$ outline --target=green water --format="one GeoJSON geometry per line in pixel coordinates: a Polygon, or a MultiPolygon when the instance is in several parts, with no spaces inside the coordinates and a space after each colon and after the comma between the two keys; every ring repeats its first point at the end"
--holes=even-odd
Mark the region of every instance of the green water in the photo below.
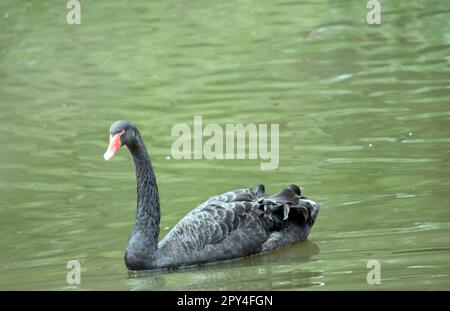
{"type": "Polygon", "coordinates": [[[82,1],[81,25],[66,24],[66,1],[1,1],[0,10],[0,289],[23,290],[170,290],[174,289],[313,290],[409,290],[450,289],[450,7],[447,1],[382,1],[381,26],[369,26],[366,22],[366,1],[231,0],[227,1],[82,1]],[[135,214],[135,186],[133,166],[127,151],[122,149],[110,163],[103,160],[110,124],[117,119],[132,119],[143,133],[157,173],[162,207],[161,233],[162,237],[183,215],[212,195],[240,187],[253,187],[262,182],[272,194],[290,183],[299,183],[310,197],[323,204],[309,241],[273,253],[199,269],[167,273],[128,275],[123,262],[123,253],[135,214]],[[172,144],[171,129],[177,123],[193,124],[194,115],[202,115],[204,123],[280,124],[279,169],[272,171],[260,171],[260,160],[175,160],[169,157],[172,144]],[[78,260],[81,264],[81,285],[66,284],[67,260],[78,260]],[[368,260],[379,260],[381,267],[381,285],[367,285],[368,260]]]}

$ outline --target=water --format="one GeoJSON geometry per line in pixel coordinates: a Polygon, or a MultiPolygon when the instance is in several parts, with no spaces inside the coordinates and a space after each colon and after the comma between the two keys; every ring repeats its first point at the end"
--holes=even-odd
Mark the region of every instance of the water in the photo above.
{"type": "Polygon", "coordinates": [[[5,0],[0,3],[0,131],[0,289],[65,290],[279,289],[294,290],[450,289],[450,164],[450,107],[450,7],[446,1],[382,1],[382,25],[373,27],[365,23],[366,1],[163,1],[83,1],[81,25],[67,25],[65,2],[5,0]],[[123,149],[111,163],[102,159],[107,143],[109,126],[117,119],[132,119],[142,130],[153,160],[159,184],[162,209],[162,236],[185,214],[208,197],[235,188],[265,184],[268,192],[276,192],[289,183],[300,183],[306,194],[323,204],[309,241],[269,254],[187,271],[129,275],[124,267],[123,253],[135,212],[134,172],[129,154],[123,149]],[[179,122],[192,124],[194,115],[202,115],[204,123],[280,123],[280,162],[278,171],[260,171],[260,160],[168,160],[172,143],[171,128],[179,122]],[[366,283],[368,260],[374,259],[380,261],[382,284],[374,287],[366,283]],[[67,260],[81,261],[81,285],[66,284],[67,260]]]}

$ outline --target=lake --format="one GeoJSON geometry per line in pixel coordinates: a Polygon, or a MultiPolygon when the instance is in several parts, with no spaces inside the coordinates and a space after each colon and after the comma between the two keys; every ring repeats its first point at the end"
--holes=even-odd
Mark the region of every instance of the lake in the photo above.
{"type": "Polygon", "coordinates": [[[0,7],[0,290],[446,290],[450,289],[450,8],[447,1],[381,1],[381,25],[367,24],[367,0],[349,1],[238,0],[222,1],[81,1],[81,24],[68,25],[66,2],[2,0],[0,7]],[[228,190],[264,184],[268,193],[275,193],[292,182],[300,185],[307,196],[321,203],[321,211],[308,241],[266,254],[210,266],[166,273],[128,273],[122,257],[135,215],[135,176],[129,152],[121,149],[110,163],[103,160],[110,124],[119,119],[132,120],[141,129],[155,168],[161,199],[161,237],[165,235],[185,214],[211,196],[228,190]],[[261,170],[261,159],[174,159],[171,150],[174,139],[170,131],[180,122],[193,126],[194,116],[201,116],[204,124],[279,124],[279,162],[275,170],[261,170]],[[68,284],[66,263],[75,259],[81,264],[81,284],[68,284]],[[373,260],[379,263],[382,284],[372,285],[366,280],[373,260]]]}

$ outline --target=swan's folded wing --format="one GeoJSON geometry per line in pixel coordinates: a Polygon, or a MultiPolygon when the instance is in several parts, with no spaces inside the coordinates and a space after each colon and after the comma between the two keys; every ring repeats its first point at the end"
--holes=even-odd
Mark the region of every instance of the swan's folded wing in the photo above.
{"type": "Polygon", "coordinates": [[[292,224],[303,224],[311,219],[312,213],[312,202],[301,196],[299,188],[288,187],[278,194],[271,196],[264,195],[264,186],[258,186],[256,191],[249,189],[240,189],[228,192],[211,198],[187,214],[168,234],[159,244],[158,248],[164,259],[167,255],[167,261],[186,264],[207,262],[244,256],[256,253],[264,250],[264,244],[272,233],[276,233],[292,224]]]}
{"type": "Polygon", "coordinates": [[[227,203],[246,201],[254,201],[257,195],[257,193],[251,189],[234,189],[236,190],[229,191],[222,194],[210,198],[195,209],[191,212],[194,212],[199,209],[206,206],[216,203],[216,202],[227,203]]]}
{"type": "Polygon", "coordinates": [[[308,199],[300,194],[299,189],[297,193],[292,190],[292,184],[279,193],[271,196],[266,196],[258,200],[261,204],[257,213],[263,217],[272,220],[273,230],[278,230],[286,226],[289,222],[293,222],[297,224],[302,224],[307,223],[311,225],[313,224],[317,216],[318,204],[308,199]]]}
{"type": "Polygon", "coordinates": [[[268,233],[263,218],[259,217],[254,211],[258,208],[259,202],[254,201],[238,201],[225,203],[221,201],[213,201],[192,214],[201,222],[198,228],[200,230],[191,233],[193,237],[198,236],[197,248],[199,257],[216,260],[226,259],[244,256],[260,251],[263,243],[268,239],[268,233]]]}
{"type": "Polygon", "coordinates": [[[193,221],[196,225],[190,227],[191,234],[194,235],[199,234],[199,247],[203,248],[207,245],[220,243],[230,235],[233,231],[254,221],[256,216],[252,211],[256,209],[260,204],[255,201],[243,201],[225,202],[218,200],[213,200],[206,205],[202,205],[201,208],[196,209],[191,213],[186,216],[186,218],[190,218],[189,222],[193,221]]]}
{"type": "Polygon", "coordinates": [[[237,189],[211,198],[187,214],[169,233],[162,241],[160,247],[171,245],[170,247],[176,247],[185,253],[203,252],[208,245],[216,245],[221,243],[234,233],[235,239],[239,237],[244,238],[244,234],[236,234],[236,230],[245,228],[253,223],[256,227],[260,221],[258,216],[253,212],[259,205],[256,199],[256,192],[251,189],[237,189]]]}

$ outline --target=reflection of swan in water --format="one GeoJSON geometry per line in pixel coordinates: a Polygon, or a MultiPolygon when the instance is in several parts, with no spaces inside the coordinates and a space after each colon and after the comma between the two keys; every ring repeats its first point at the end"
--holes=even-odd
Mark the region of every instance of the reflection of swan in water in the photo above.
{"type": "Polygon", "coordinates": [[[129,272],[130,279],[128,281],[131,288],[135,290],[251,290],[270,290],[300,288],[307,288],[319,285],[314,279],[321,276],[321,272],[317,271],[306,270],[302,267],[320,252],[319,248],[314,242],[306,241],[276,251],[257,255],[238,260],[234,260],[219,264],[210,264],[195,268],[178,269],[176,274],[164,271],[141,271],[129,272]]]}

